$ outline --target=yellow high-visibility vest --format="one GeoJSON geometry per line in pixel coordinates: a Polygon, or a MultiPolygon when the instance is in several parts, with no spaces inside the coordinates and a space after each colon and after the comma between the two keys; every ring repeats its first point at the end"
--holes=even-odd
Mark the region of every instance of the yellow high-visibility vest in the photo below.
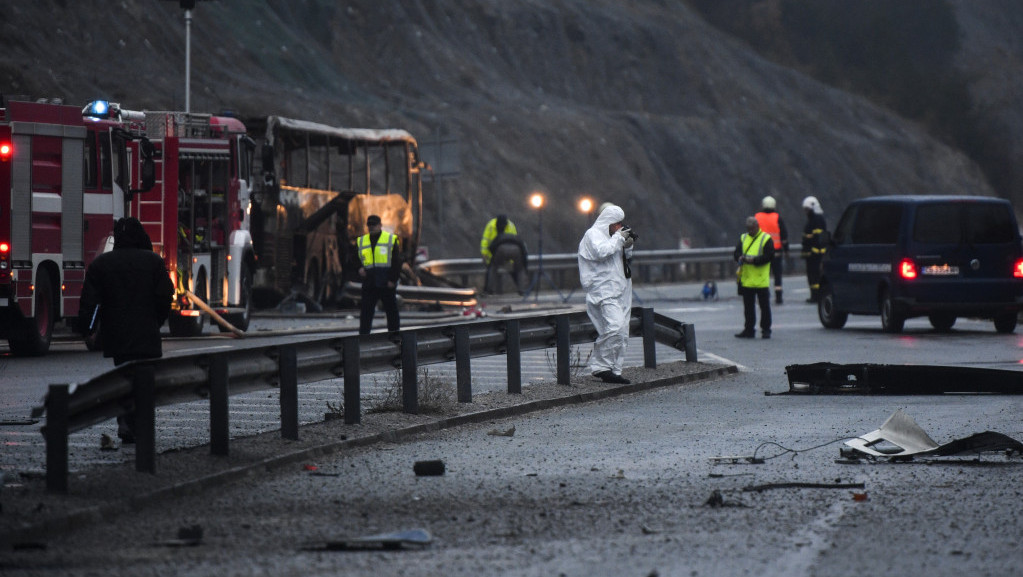
{"type": "Polygon", "coordinates": [[[364,268],[368,269],[375,268],[389,268],[391,265],[392,253],[396,236],[383,230],[374,248],[370,238],[370,234],[366,234],[359,237],[357,243],[359,251],[360,259],[364,268]]]}
{"type": "MultiPolygon", "coordinates": [[[[769,287],[770,281],[770,262],[758,266],[751,263],[743,263],[740,277],[740,281],[743,287],[752,288],[765,288],[769,287]]],[[[751,237],[745,233],[741,236],[741,240],[744,256],[749,256],[756,257],[762,255],[764,246],[767,242],[771,242],[771,237],[762,231],[755,237],[751,237]]]]}
{"type": "MultiPolygon", "coordinates": [[[[486,224],[481,242],[480,249],[485,263],[489,265],[492,258],[492,252],[489,246],[500,233],[496,228],[496,223],[497,219],[493,218],[486,224]]],[[[513,235],[517,235],[517,230],[514,224],[509,220],[503,233],[513,235]]]]}

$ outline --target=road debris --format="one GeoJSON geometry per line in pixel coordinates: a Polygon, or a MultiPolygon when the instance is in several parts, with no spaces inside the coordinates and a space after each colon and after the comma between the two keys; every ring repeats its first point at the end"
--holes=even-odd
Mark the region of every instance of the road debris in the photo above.
{"type": "Polygon", "coordinates": [[[445,474],[445,463],[441,460],[425,460],[415,462],[413,469],[416,476],[441,476],[445,474]]]}
{"type": "Polygon", "coordinates": [[[499,436],[510,437],[514,436],[516,428],[513,426],[508,429],[504,430],[494,429],[490,430],[487,434],[491,436],[499,436]]]}
{"type": "Polygon", "coordinates": [[[748,486],[741,489],[745,492],[760,492],[773,489],[798,488],[831,489],[861,489],[865,488],[864,483],[838,483],[790,482],[783,482],[779,483],[772,483],[748,486]]]}
{"type": "Polygon", "coordinates": [[[788,394],[888,394],[892,395],[972,393],[1023,394],[1023,371],[975,367],[918,365],[892,365],[861,363],[844,364],[820,363],[790,365],[785,368],[790,383],[788,394]]]}
{"type": "Polygon", "coordinates": [[[201,544],[203,537],[204,531],[201,525],[192,525],[179,528],[177,534],[177,538],[157,542],[156,545],[166,547],[189,547],[201,544]]]}
{"type": "MultiPolygon", "coordinates": [[[[909,416],[900,409],[891,415],[879,429],[844,442],[855,453],[877,458],[886,458],[890,460],[908,460],[916,456],[941,457],[967,454],[978,455],[985,452],[1004,452],[1010,457],[1012,453],[1023,454],[1023,444],[1001,433],[987,431],[939,445],[909,416]]],[[[852,454],[848,451],[844,451],[841,456],[848,457],[852,454]]]]}
{"type": "Polygon", "coordinates": [[[750,506],[740,502],[734,502],[726,501],[720,490],[714,490],[708,499],[705,501],[704,505],[712,508],[731,507],[741,507],[746,508],[750,506]]]}
{"type": "Polygon", "coordinates": [[[301,549],[308,551],[347,551],[370,550],[397,550],[422,549],[432,543],[432,537],[429,532],[423,529],[406,530],[352,538],[344,538],[306,545],[301,549]]]}

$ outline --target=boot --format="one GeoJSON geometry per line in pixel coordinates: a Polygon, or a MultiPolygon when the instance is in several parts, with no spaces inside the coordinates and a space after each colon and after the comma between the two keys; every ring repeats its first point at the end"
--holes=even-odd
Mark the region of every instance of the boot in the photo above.
{"type": "Polygon", "coordinates": [[[806,303],[817,303],[819,299],[818,293],[820,289],[816,289],[810,288],[810,298],[807,299],[806,303]]]}

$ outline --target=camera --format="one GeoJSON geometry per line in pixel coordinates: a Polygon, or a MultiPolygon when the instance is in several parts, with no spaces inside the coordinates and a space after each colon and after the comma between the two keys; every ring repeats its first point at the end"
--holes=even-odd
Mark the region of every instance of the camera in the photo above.
{"type": "Polygon", "coordinates": [[[639,238],[638,234],[633,231],[631,227],[627,226],[623,226],[621,230],[624,231],[627,236],[633,240],[637,240],[639,238]]]}

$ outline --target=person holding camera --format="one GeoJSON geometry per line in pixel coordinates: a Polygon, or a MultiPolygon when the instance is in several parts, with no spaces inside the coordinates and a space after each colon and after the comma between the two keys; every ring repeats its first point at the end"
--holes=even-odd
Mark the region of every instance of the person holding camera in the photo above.
{"type": "Polygon", "coordinates": [[[615,205],[610,205],[603,208],[592,226],[585,233],[579,245],[578,260],[581,284],[586,293],[586,304],[588,316],[598,332],[591,357],[590,368],[592,375],[606,383],[629,384],[629,380],[622,376],[622,371],[628,339],[632,302],[632,281],[625,251],[633,246],[636,236],[629,228],[623,225],[625,215],[623,209],[615,205]]]}
{"type": "Polygon", "coordinates": [[[755,338],[756,313],[755,306],[758,302],[760,309],[762,338],[770,339],[772,321],[770,297],[771,263],[774,256],[774,244],[770,235],[760,230],[759,224],[755,216],[748,216],[745,223],[747,232],[742,234],[733,255],[740,268],[738,276],[740,293],[743,299],[744,309],[744,330],[734,336],[738,338],[755,338]]]}

